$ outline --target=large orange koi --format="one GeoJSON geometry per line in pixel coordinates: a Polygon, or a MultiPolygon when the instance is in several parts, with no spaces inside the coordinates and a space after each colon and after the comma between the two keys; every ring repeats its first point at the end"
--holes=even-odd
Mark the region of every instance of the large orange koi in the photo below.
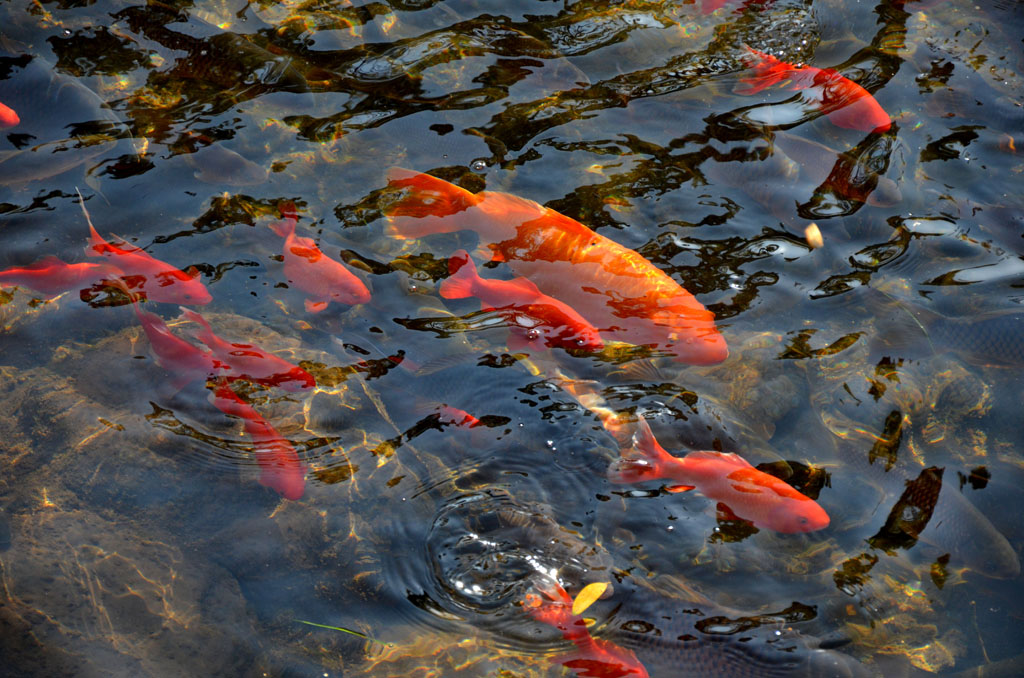
{"type": "Polygon", "coordinates": [[[555,581],[543,577],[535,585],[536,592],[525,595],[524,608],[532,617],[558,629],[564,638],[576,645],[576,650],[567,654],[553,657],[552,661],[567,667],[582,678],[624,678],[628,676],[648,678],[648,672],[631,650],[621,647],[610,641],[592,637],[582,616],[572,613],[573,601],[563,587],[555,581]]]}
{"type": "Polygon", "coordinates": [[[506,262],[515,273],[529,279],[540,291],[569,305],[596,327],[603,336],[672,353],[680,361],[695,364],[715,364],[728,357],[727,345],[715,326],[714,317],[695,297],[637,252],[592,231],[583,224],[532,201],[501,192],[472,193],[443,180],[424,174],[394,167],[388,174],[391,188],[404,189],[406,193],[386,210],[395,236],[414,239],[428,234],[475,230],[497,260],[506,262]]]}
{"type": "Polygon", "coordinates": [[[811,532],[827,527],[831,519],[819,504],[780,479],[758,470],[737,454],[708,451],[694,451],[681,458],[671,455],[656,440],[646,420],[639,418],[632,449],[622,458],[613,461],[608,470],[609,479],[616,483],[631,483],[665,479],[675,482],[669,490],[675,492],[697,489],[705,496],[724,505],[730,513],[759,527],[785,533],[811,532]]]}
{"type": "Polygon", "coordinates": [[[886,132],[891,126],[890,117],[866,89],[830,68],[822,69],[811,66],[796,66],[749,47],[743,63],[755,73],[745,78],[734,90],[738,94],[754,94],[772,85],[783,83],[793,90],[811,90],[814,105],[836,125],[845,128],[869,132],[886,132]]]}
{"type": "Polygon", "coordinates": [[[227,381],[221,381],[211,396],[212,403],[225,414],[242,419],[245,430],[253,438],[255,458],[261,470],[259,483],[276,491],[285,498],[293,501],[301,498],[304,494],[306,467],[301,462],[293,446],[272,427],[255,409],[236,394],[230,387],[227,381]]]}

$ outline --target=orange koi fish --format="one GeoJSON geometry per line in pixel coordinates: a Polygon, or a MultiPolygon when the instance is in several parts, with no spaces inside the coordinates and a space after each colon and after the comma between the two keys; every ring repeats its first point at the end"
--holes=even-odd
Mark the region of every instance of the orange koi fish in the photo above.
{"type": "Polygon", "coordinates": [[[253,438],[255,458],[262,471],[259,480],[261,484],[274,490],[287,499],[295,501],[304,496],[306,467],[302,464],[294,447],[271,426],[255,409],[236,394],[226,381],[221,381],[211,396],[212,403],[225,414],[242,419],[246,432],[253,438]]]}
{"type": "Polygon", "coordinates": [[[0,128],[12,127],[20,124],[20,118],[14,110],[0,102],[0,128]]]}
{"type": "Polygon", "coordinates": [[[312,239],[295,235],[297,216],[294,205],[286,203],[281,209],[283,219],[272,223],[271,227],[277,234],[285,239],[283,256],[285,275],[288,281],[309,295],[305,302],[307,312],[315,313],[326,309],[331,300],[349,305],[369,303],[371,295],[365,284],[342,263],[326,256],[317,246],[312,239]]]}
{"type": "Polygon", "coordinates": [[[91,243],[86,248],[86,255],[96,257],[107,257],[122,273],[122,279],[133,293],[154,301],[170,303],[204,305],[212,302],[212,297],[206,287],[199,279],[199,272],[192,267],[189,272],[182,271],[164,262],[154,258],[143,250],[125,243],[120,245],[110,244],[100,236],[90,222],[91,243]]]}
{"type": "Polygon", "coordinates": [[[794,90],[813,90],[815,97],[815,106],[836,125],[844,128],[869,132],[886,132],[891,126],[890,117],[867,90],[830,68],[822,69],[810,66],[795,66],[747,46],[748,53],[743,57],[744,65],[754,70],[754,75],[746,77],[734,90],[738,94],[753,94],[778,83],[788,83],[788,88],[794,90]]]}
{"type": "Polygon", "coordinates": [[[445,405],[441,405],[438,409],[439,423],[449,425],[453,425],[460,428],[474,428],[481,425],[481,421],[476,417],[462,409],[456,407],[445,405]]]}
{"type": "Polygon", "coordinates": [[[728,357],[727,344],[714,325],[714,316],[696,298],[640,254],[592,231],[581,223],[530,200],[499,192],[473,193],[430,175],[393,167],[388,176],[391,188],[405,189],[404,195],[386,210],[395,236],[414,239],[428,234],[475,230],[498,261],[505,261],[516,274],[529,279],[542,292],[564,302],[595,326],[605,339],[612,338],[669,352],[678,360],[693,364],[715,364],[728,357]]]}
{"type": "Polygon", "coordinates": [[[193,381],[201,379],[205,380],[220,375],[224,375],[230,369],[228,365],[216,359],[210,351],[204,350],[175,335],[159,316],[141,309],[133,295],[130,292],[136,315],[151,345],[155,360],[160,367],[174,375],[172,383],[178,390],[193,381]]]}
{"type": "Polygon", "coordinates": [[[553,657],[552,661],[568,668],[581,678],[623,678],[629,676],[648,678],[648,672],[631,650],[621,647],[610,641],[592,637],[582,616],[572,614],[572,599],[560,584],[547,578],[542,578],[535,585],[536,593],[525,594],[524,607],[530,616],[561,631],[563,638],[576,645],[576,650],[565,655],[553,657]]]}
{"type": "Polygon", "coordinates": [[[596,351],[603,348],[604,343],[595,327],[569,306],[543,293],[527,278],[517,278],[511,281],[482,279],[466,251],[458,250],[449,260],[449,269],[452,276],[441,283],[438,293],[447,300],[473,296],[480,299],[484,310],[498,310],[511,323],[512,333],[508,347],[513,350],[524,346],[542,344],[548,346],[596,351]]]}
{"type": "Polygon", "coordinates": [[[0,271],[0,286],[17,285],[47,294],[58,294],[76,289],[86,289],[95,285],[117,280],[122,273],[111,264],[92,262],[69,264],[52,255],[24,267],[13,267],[0,271]]]}
{"type": "Polygon", "coordinates": [[[710,451],[694,451],[681,458],[671,455],[658,443],[646,421],[640,417],[632,448],[625,457],[613,461],[608,470],[608,477],[613,482],[622,484],[664,479],[679,483],[668,490],[678,492],[697,489],[705,496],[722,504],[736,517],[751,523],[756,527],[769,529],[783,533],[811,532],[827,527],[830,521],[829,516],[819,504],[780,479],[760,471],[736,454],[710,451]]]}
{"type": "Polygon", "coordinates": [[[230,367],[229,380],[246,380],[269,386],[278,386],[290,392],[316,387],[315,378],[302,368],[250,344],[231,343],[215,335],[206,319],[197,312],[182,308],[183,312],[188,319],[198,324],[203,329],[195,336],[210,349],[216,358],[230,367]]]}

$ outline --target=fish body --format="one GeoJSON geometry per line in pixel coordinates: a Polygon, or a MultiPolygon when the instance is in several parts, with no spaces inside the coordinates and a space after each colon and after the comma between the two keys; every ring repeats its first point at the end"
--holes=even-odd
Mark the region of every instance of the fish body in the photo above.
{"type": "Polygon", "coordinates": [[[58,294],[77,289],[85,289],[104,282],[117,279],[122,273],[110,264],[89,262],[69,264],[54,256],[48,256],[25,267],[12,267],[0,271],[0,286],[15,285],[32,289],[47,294],[58,294]]]}
{"type": "Polygon", "coordinates": [[[277,386],[291,392],[316,387],[315,378],[302,368],[250,344],[231,343],[214,334],[209,324],[203,316],[193,311],[182,308],[183,312],[188,319],[200,325],[201,331],[196,335],[200,341],[210,348],[214,356],[230,368],[229,380],[246,380],[269,386],[277,386]]]}
{"type": "Polygon", "coordinates": [[[7,128],[15,126],[20,123],[20,118],[14,109],[11,108],[0,102],[0,128],[7,128]]]}
{"type": "Polygon", "coordinates": [[[441,405],[438,409],[439,422],[443,424],[449,424],[461,428],[474,428],[478,426],[482,423],[478,418],[467,412],[459,408],[447,405],[441,405]]]}
{"type": "Polygon", "coordinates": [[[716,364],[728,356],[727,344],[714,325],[714,316],[696,298],[640,254],[592,231],[581,223],[530,200],[499,192],[472,193],[439,178],[395,167],[388,173],[391,188],[404,189],[404,195],[386,209],[394,236],[406,238],[465,230],[477,231],[497,261],[505,261],[515,273],[530,280],[540,291],[565,303],[594,325],[606,340],[611,338],[668,352],[680,361],[692,364],[716,364]]]}
{"type": "Polygon", "coordinates": [[[309,295],[305,302],[306,310],[313,313],[325,310],[331,301],[350,305],[368,303],[372,297],[365,284],[342,263],[327,256],[319,249],[312,239],[296,235],[297,215],[286,207],[283,211],[283,219],[271,224],[271,228],[279,235],[285,238],[283,255],[285,275],[288,281],[309,295]]]}
{"type": "Polygon", "coordinates": [[[481,300],[484,310],[507,311],[506,317],[512,321],[513,333],[509,346],[542,343],[548,346],[595,351],[603,349],[604,343],[595,327],[568,305],[543,293],[525,277],[509,281],[485,279],[479,276],[477,269],[465,251],[459,250],[449,260],[449,268],[452,275],[440,285],[439,292],[446,300],[473,296],[481,300]]]}
{"type": "Polygon", "coordinates": [[[262,416],[231,389],[227,381],[222,381],[214,391],[211,397],[213,404],[224,413],[241,419],[245,429],[253,441],[255,458],[261,470],[259,483],[274,490],[287,499],[295,501],[304,496],[306,467],[301,462],[293,446],[272,427],[262,416]]]}
{"type": "Polygon", "coordinates": [[[210,351],[204,350],[175,335],[159,316],[141,309],[133,296],[133,303],[136,315],[151,345],[153,354],[158,365],[173,375],[175,387],[180,388],[195,380],[212,378],[218,375],[224,375],[229,368],[226,364],[216,359],[210,351]]]}
{"type": "Polygon", "coordinates": [[[564,638],[576,645],[576,650],[567,654],[553,657],[552,661],[568,668],[583,678],[625,678],[631,676],[639,678],[648,678],[647,670],[632,651],[607,640],[592,637],[582,616],[572,613],[573,600],[557,581],[542,578],[535,585],[536,593],[529,593],[525,596],[524,607],[531,617],[558,629],[564,638]]]}
{"type": "Polygon", "coordinates": [[[725,505],[729,513],[758,527],[785,533],[809,532],[826,528],[831,520],[819,504],[780,479],[758,470],[736,454],[710,451],[695,451],[681,458],[671,455],[658,443],[645,420],[640,418],[631,454],[612,462],[608,470],[609,479],[616,483],[630,483],[664,479],[675,483],[669,491],[699,490],[704,496],[725,505]]]}
{"type": "Polygon", "coordinates": [[[771,55],[746,46],[747,52],[743,60],[745,65],[754,71],[754,75],[746,77],[734,91],[739,94],[754,94],[772,85],[784,83],[792,90],[814,90],[817,95],[815,102],[819,110],[838,126],[845,128],[868,132],[886,132],[891,126],[890,117],[867,90],[842,75],[834,69],[822,69],[811,66],[797,66],[780,60],[771,55]]]}
{"type": "Polygon", "coordinates": [[[96,257],[106,257],[122,274],[122,279],[133,293],[155,301],[170,303],[204,305],[212,302],[212,296],[199,278],[199,271],[185,272],[153,257],[140,248],[125,244],[113,244],[104,240],[90,223],[90,243],[86,249],[86,255],[96,257]]]}

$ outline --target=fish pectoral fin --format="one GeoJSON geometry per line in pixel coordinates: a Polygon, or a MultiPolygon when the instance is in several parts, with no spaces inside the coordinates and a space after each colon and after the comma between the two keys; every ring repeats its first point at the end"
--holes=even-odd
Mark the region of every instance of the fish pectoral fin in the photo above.
{"type": "Polygon", "coordinates": [[[673,493],[680,493],[690,491],[696,489],[695,486],[689,485],[676,485],[672,486],[668,486],[664,489],[668,492],[673,493]]]}
{"type": "Polygon", "coordinates": [[[307,312],[312,313],[317,313],[321,312],[327,308],[329,303],[328,301],[318,301],[308,298],[304,301],[304,305],[307,312]]]}

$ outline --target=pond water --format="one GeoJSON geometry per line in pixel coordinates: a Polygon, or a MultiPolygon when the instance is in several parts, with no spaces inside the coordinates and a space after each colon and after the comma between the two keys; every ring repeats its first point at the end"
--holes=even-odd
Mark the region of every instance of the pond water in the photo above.
{"type": "MultiPolygon", "coordinates": [[[[9,0],[0,6],[0,674],[7,676],[834,676],[1024,676],[1024,599],[1021,590],[1024,286],[1024,4],[1018,0],[845,2],[814,0],[377,0],[170,2],[9,0]],[[665,450],[692,463],[758,467],[750,494],[789,483],[828,515],[788,530],[736,492],[726,496],[677,474],[624,484],[627,461],[652,450],[646,428],[665,450]],[[560,254],[567,222],[532,201],[594,229],[585,251],[642,272],[642,293],[560,254]],[[568,303],[580,326],[568,333],[502,306],[536,291],[568,303]],[[576,616],[567,603],[591,583],[610,585],[576,616]],[[473,266],[497,291],[463,290],[473,266]]],[[[810,505],[801,496],[782,518],[810,505]]]]}

